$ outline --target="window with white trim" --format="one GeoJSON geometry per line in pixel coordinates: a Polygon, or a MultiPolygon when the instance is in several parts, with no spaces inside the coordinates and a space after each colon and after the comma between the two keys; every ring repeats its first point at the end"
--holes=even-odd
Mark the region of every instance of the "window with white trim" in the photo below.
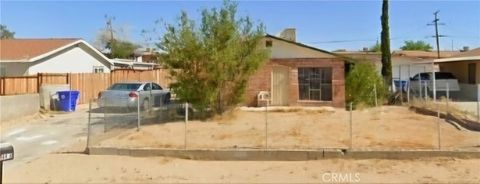
{"type": "Polygon", "coordinates": [[[104,66],[93,66],[93,73],[104,73],[104,66]]]}

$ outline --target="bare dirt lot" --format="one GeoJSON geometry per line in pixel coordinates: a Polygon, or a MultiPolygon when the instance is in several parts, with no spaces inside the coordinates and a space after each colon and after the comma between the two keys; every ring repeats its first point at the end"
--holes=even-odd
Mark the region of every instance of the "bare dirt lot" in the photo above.
{"type": "MultiPolygon", "coordinates": [[[[349,112],[343,109],[325,110],[306,110],[293,108],[293,109],[267,113],[259,111],[255,112],[240,110],[236,110],[222,117],[213,118],[206,121],[189,121],[187,128],[187,147],[192,149],[221,148],[261,148],[265,146],[265,134],[268,133],[268,147],[272,149],[308,149],[331,148],[348,148],[350,144],[350,133],[349,112]],[[268,124],[268,130],[265,132],[266,120],[268,124]]],[[[391,106],[386,106],[372,109],[354,111],[352,124],[353,140],[353,148],[382,149],[438,149],[438,128],[441,133],[440,141],[442,149],[465,149],[480,150],[480,132],[458,129],[450,123],[432,116],[421,115],[411,111],[407,107],[391,106]]],[[[139,132],[134,129],[118,130],[109,132],[109,139],[102,139],[93,137],[94,146],[141,148],[149,147],[158,148],[184,148],[185,125],[182,121],[149,125],[142,126],[139,132]]]]}
{"type": "Polygon", "coordinates": [[[375,159],[361,160],[335,159],[308,161],[200,161],[161,157],[153,157],[143,158],[123,156],[94,156],[75,154],[50,154],[27,164],[22,167],[4,172],[4,183],[229,183],[360,183],[480,183],[480,159],[429,158],[410,160],[391,160],[375,159]]]}

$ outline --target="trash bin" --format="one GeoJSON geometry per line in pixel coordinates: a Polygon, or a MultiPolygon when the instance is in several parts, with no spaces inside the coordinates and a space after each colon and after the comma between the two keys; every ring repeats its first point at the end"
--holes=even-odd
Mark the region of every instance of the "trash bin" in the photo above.
{"type": "Polygon", "coordinates": [[[396,88],[397,89],[401,89],[403,91],[407,91],[407,81],[405,80],[394,80],[394,84],[396,88]]]}
{"type": "Polygon", "coordinates": [[[59,104],[59,109],[66,112],[70,112],[75,111],[77,99],[78,99],[79,91],[58,91],[57,94],[58,94],[59,104]]]}

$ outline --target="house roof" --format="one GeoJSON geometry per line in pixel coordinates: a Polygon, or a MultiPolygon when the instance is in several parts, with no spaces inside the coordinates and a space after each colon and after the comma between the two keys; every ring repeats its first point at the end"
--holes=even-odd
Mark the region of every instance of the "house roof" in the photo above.
{"type": "Polygon", "coordinates": [[[63,38],[59,39],[0,39],[0,61],[11,60],[20,60],[27,61],[31,59],[59,48],[79,40],[81,40],[77,38],[63,38]]]}
{"type": "MultiPolygon", "coordinates": [[[[429,59],[436,58],[438,56],[436,51],[419,51],[399,50],[401,51],[396,51],[392,52],[392,56],[401,56],[419,58],[431,58],[429,59]]],[[[440,51],[440,58],[444,58],[451,57],[455,55],[461,53],[457,51],[440,51]]]]}
{"type": "Polygon", "coordinates": [[[439,59],[435,59],[434,62],[437,63],[442,62],[446,62],[465,61],[471,61],[480,62],[480,48],[478,48],[465,52],[463,52],[454,56],[454,57],[439,59]]]}
{"type": "Polygon", "coordinates": [[[464,52],[460,52],[460,53],[453,56],[454,57],[465,57],[476,56],[480,56],[480,47],[478,48],[476,48],[469,51],[464,52]]]}
{"type": "Polygon", "coordinates": [[[10,39],[0,40],[0,62],[34,62],[50,56],[70,48],[78,46],[84,49],[95,56],[99,59],[111,65],[112,65],[112,61],[103,54],[96,49],[85,41],[78,38],[63,38],[59,39],[55,38],[56,39],[10,39]]]}
{"type": "Polygon", "coordinates": [[[320,52],[331,55],[337,57],[345,59],[350,59],[341,55],[331,52],[314,47],[297,42],[289,40],[279,37],[268,34],[267,33],[265,37],[274,39],[285,42],[297,45],[298,46],[309,49],[320,52]]]}

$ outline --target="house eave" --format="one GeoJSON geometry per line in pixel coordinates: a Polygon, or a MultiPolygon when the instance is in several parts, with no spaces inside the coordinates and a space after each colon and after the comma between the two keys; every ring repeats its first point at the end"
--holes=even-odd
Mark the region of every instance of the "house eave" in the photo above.
{"type": "Polygon", "coordinates": [[[470,61],[476,61],[480,62],[480,56],[471,56],[467,57],[456,57],[450,58],[436,59],[432,62],[436,63],[440,63],[451,62],[470,61]]]}

